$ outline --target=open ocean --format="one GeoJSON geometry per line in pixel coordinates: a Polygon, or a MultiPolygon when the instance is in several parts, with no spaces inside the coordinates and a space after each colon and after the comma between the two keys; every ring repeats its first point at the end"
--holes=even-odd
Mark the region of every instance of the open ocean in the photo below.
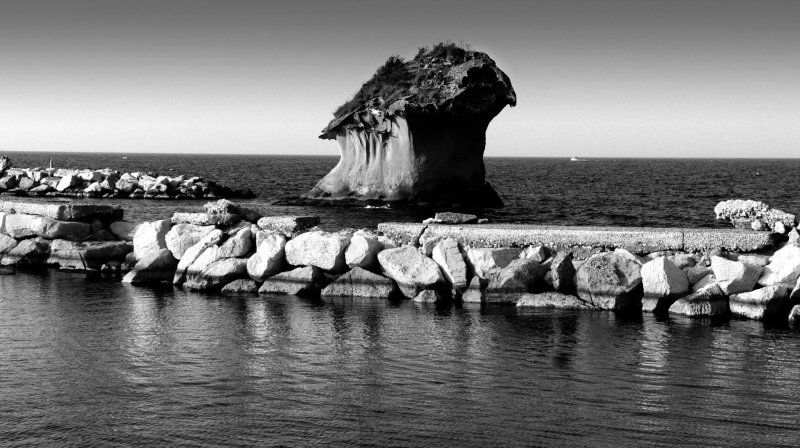
{"type": "MultiPolygon", "coordinates": [[[[0,447],[77,446],[151,447],[376,446],[460,447],[515,446],[797,446],[800,439],[800,328],[734,319],[684,319],[585,311],[518,310],[507,306],[424,306],[409,301],[315,300],[292,297],[193,293],[168,286],[138,287],[71,273],[53,271],[0,276],[0,447]]],[[[720,199],[754,198],[789,212],[800,212],[797,182],[800,160],[593,160],[488,158],[488,177],[508,206],[484,212],[491,220],[548,224],[715,227],[713,208],[720,199]]],[[[53,165],[196,174],[237,187],[250,187],[260,196],[249,204],[275,214],[319,213],[328,227],[363,227],[389,220],[420,220],[431,215],[432,210],[288,207],[270,205],[276,198],[303,194],[336,163],[337,157],[128,155],[114,154],[58,154],[53,165]]],[[[129,220],[165,218],[176,210],[199,210],[204,202],[121,200],[129,220]]],[[[17,166],[47,166],[50,157],[42,153],[7,153],[17,166]]]]}

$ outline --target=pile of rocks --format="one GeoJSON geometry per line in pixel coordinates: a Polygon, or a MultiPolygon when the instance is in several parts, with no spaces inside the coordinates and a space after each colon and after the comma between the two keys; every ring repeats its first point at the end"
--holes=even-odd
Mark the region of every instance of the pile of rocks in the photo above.
{"type": "Polygon", "coordinates": [[[117,206],[62,203],[30,203],[2,201],[0,205],[0,264],[31,268],[50,266],[76,270],[119,272],[121,262],[132,249],[131,244],[113,232],[125,226],[122,209],[117,206]]]}
{"type": "Polygon", "coordinates": [[[230,198],[251,198],[256,196],[250,189],[238,190],[195,176],[180,175],[176,176],[166,176],[153,173],[131,172],[122,173],[108,168],[97,170],[75,170],[59,168],[13,168],[9,159],[4,156],[0,160],[0,193],[10,194],[18,196],[45,196],[85,198],[175,199],[230,198]]]}
{"type": "Polygon", "coordinates": [[[758,231],[772,231],[776,233],[785,234],[795,229],[798,224],[796,215],[772,208],[767,204],[759,201],[735,199],[719,202],[714,209],[716,219],[728,221],[737,228],[750,229],[758,231]]]}

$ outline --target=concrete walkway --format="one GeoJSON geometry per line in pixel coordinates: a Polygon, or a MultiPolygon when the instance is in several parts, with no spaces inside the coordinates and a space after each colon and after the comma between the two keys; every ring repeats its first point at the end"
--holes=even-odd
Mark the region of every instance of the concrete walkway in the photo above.
{"type": "Polygon", "coordinates": [[[615,248],[624,248],[636,253],[648,253],[664,250],[698,251],[719,248],[732,251],[751,252],[773,246],[775,236],[768,232],[759,232],[736,229],[701,229],[557,226],[516,224],[482,224],[458,225],[403,223],[389,223],[378,224],[378,231],[399,241],[420,244],[428,240],[452,237],[464,245],[475,247],[520,247],[530,245],[543,245],[549,247],[562,247],[581,246],[615,248]]]}

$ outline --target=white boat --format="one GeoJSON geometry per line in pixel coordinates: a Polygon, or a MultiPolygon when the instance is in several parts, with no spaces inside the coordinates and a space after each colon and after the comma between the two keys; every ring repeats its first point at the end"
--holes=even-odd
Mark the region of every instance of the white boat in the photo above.
{"type": "Polygon", "coordinates": [[[575,162],[586,161],[586,159],[582,159],[575,156],[572,156],[569,160],[575,162]]]}

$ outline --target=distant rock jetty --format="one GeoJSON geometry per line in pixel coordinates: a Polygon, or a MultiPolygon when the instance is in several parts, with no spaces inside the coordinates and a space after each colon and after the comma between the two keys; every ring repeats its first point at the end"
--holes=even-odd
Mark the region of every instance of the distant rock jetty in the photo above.
{"type": "Polygon", "coordinates": [[[201,177],[184,175],[168,176],[151,173],[135,172],[125,173],[107,168],[99,170],[76,170],[60,168],[15,168],[9,159],[4,156],[0,158],[0,193],[18,196],[49,197],[141,199],[177,199],[181,200],[227,198],[251,198],[256,196],[251,189],[236,190],[201,177]]]}
{"type": "Polygon", "coordinates": [[[486,130],[490,122],[504,107],[516,105],[517,99],[509,78],[487,54],[446,43],[441,43],[429,48],[422,48],[412,61],[392,56],[362,87],[353,98],[338,108],[333,119],[322,132],[320,138],[336,140],[340,146],[341,160],[307,195],[306,199],[333,202],[358,200],[400,203],[498,207],[503,205],[501,199],[486,181],[483,157],[486,140],[486,130]]]}
{"type": "Polygon", "coordinates": [[[0,253],[3,265],[29,268],[49,266],[122,276],[123,282],[139,285],[170,283],[183,288],[216,293],[253,293],[384,299],[406,299],[445,306],[449,303],[514,305],[520,308],[558,308],[652,313],[677,316],[716,318],[737,317],[782,322],[800,321],[800,237],[796,219],[782,215],[783,230],[602,228],[477,224],[477,216],[443,213],[427,223],[383,223],[376,229],[325,231],[318,229],[319,219],[312,216],[267,216],[224,199],[207,203],[202,213],[176,213],[169,219],[139,223],[125,222],[118,207],[78,204],[0,202],[0,253]]]}

